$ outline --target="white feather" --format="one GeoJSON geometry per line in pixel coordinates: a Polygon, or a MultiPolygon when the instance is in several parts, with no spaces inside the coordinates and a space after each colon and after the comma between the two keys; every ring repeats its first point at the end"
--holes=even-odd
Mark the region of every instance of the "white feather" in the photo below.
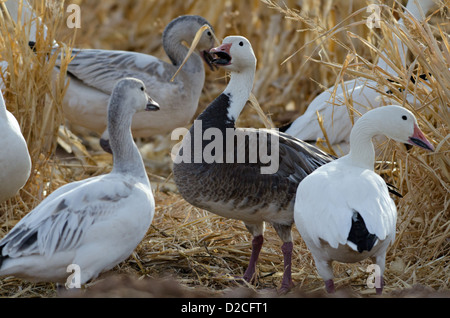
{"type": "Polygon", "coordinates": [[[0,202],[2,202],[16,194],[26,183],[30,175],[32,165],[26,142],[23,136],[19,125],[14,115],[7,110],[4,101],[3,96],[0,92],[0,132],[1,136],[0,141],[0,202]]]}
{"type": "Polygon", "coordinates": [[[340,159],[321,167],[303,180],[298,187],[295,208],[296,223],[301,228],[302,236],[312,240],[316,246],[321,246],[320,239],[329,243],[331,247],[337,248],[339,244],[346,245],[351,226],[351,222],[354,211],[359,212],[365,222],[369,232],[376,235],[379,239],[384,240],[388,234],[395,232],[396,216],[396,208],[393,201],[390,197],[384,180],[371,170],[353,167],[342,163],[340,159]]]}

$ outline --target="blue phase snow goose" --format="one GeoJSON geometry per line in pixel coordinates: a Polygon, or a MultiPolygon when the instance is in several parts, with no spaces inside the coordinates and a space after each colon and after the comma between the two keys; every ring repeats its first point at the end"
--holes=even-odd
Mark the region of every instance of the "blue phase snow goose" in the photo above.
{"type": "Polygon", "coordinates": [[[19,124],[13,114],[7,110],[1,91],[0,94],[0,132],[1,136],[0,141],[0,203],[14,196],[26,183],[30,175],[32,165],[26,142],[22,134],[19,124]]]}
{"type": "Polygon", "coordinates": [[[186,125],[195,114],[205,79],[205,71],[202,59],[211,66],[207,54],[214,44],[214,37],[209,29],[204,32],[197,46],[197,52],[192,54],[174,81],[170,81],[184,59],[189,50],[184,43],[191,44],[198,30],[205,25],[212,26],[204,18],[194,15],[185,15],[175,19],[168,24],[163,32],[162,44],[171,64],[152,56],[135,52],[110,50],[88,49],[73,49],[74,60],[68,65],[68,71],[70,82],[63,103],[64,114],[70,123],[84,127],[102,134],[101,145],[108,152],[108,137],[106,129],[106,109],[109,96],[116,81],[124,77],[134,77],[143,81],[155,100],[161,101],[161,110],[155,114],[141,114],[134,116],[132,124],[133,137],[148,137],[169,132],[176,128],[186,125]]]}
{"type": "Polygon", "coordinates": [[[349,154],[319,168],[309,175],[299,184],[296,197],[294,212],[295,224],[313,256],[318,273],[324,279],[327,292],[334,292],[333,274],[331,266],[332,261],[352,263],[371,257],[379,268],[379,283],[375,280],[377,294],[382,293],[386,250],[395,237],[397,211],[394,202],[390,197],[384,180],[374,172],[375,153],[372,138],[376,135],[381,134],[400,142],[421,147],[433,151],[433,147],[418,127],[416,119],[410,111],[400,106],[392,106],[379,107],[368,112],[355,123],[350,136],[350,150],[349,154]]]}
{"type": "Polygon", "coordinates": [[[152,221],[155,207],[152,191],[140,153],[133,140],[130,128],[133,114],[138,111],[149,110],[158,110],[159,106],[147,95],[142,81],[130,78],[126,78],[119,81],[113,90],[108,107],[108,126],[114,163],[112,171],[108,174],[70,183],[59,188],[42,201],[37,207],[20,220],[0,242],[0,276],[12,275],[34,281],[50,281],[64,283],[69,275],[66,270],[71,263],[80,266],[80,284],[84,284],[127,258],[144,237],[152,221]]]}
{"type": "MultiPolygon", "coordinates": [[[[323,125],[334,151],[339,155],[344,155],[348,153],[349,147],[349,138],[352,125],[345,102],[347,100],[351,100],[353,108],[362,115],[370,109],[393,103],[388,98],[377,91],[377,82],[363,78],[357,78],[340,84],[336,87],[332,87],[322,93],[313,100],[303,114],[290,124],[280,129],[297,138],[314,144],[319,138],[324,139],[324,135],[317,119],[317,111],[323,118],[323,125]],[[336,89],[335,96],[332,92],[336,89]]],[[[406,8],[419,22],[425,19],[417,5],[420,5],[423,13],[428,12],[436,3],[432,0],[422,0],[424,1],[409,0],[406,8]]],[[[377,67],[389,74],[398,75],[381,56],[378,61],[377,67]]],[[[404,44],[397,38],[399,53],[404,63],[406,53],[404,49],[404,44]]],[[[413,106],[415,102],[413,94],[408,94],[407,98],[413,106]]],[[[400,25],[404,24],[402,19],[398,21],[400,25]]],[[[356,116],[355,121],[360,117],[356,116]]]]}
{"type": "Polygon", "coordinates": [[[251,44],[246,38],[239,36],[229,36],[223,40],[222,45],[210,51],[214,58],[213,63],[231,72],[231,78],[224,92],[218,96],[196,120],[184,138],[174,160],[173,176],[180,193],[190,204],[227,218],[242,220],[253,237],[251,258],[243,277],[248,282],[255,280],[256,263],[263,243],[264,222],[272,224],[283,243],[284,271],[280,291],[285,292],[292,287],[291,271],[292,241],[291,228],[294,222],[293,212],[295,193],[299,183],[304,177],[323,164],[330,162],[333,158],[315,147],[275,130],[263,129],[236,128],[235,123],[250,95],[253,85],[256,66],[256,59],[251,44]]]}

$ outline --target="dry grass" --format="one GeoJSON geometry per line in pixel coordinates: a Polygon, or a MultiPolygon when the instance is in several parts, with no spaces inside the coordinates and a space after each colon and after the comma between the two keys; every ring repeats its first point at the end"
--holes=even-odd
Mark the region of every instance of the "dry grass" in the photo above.
{"type": "MultiPolygon", "coordinates": [[[[277,125],[289,122],[304,112],[310,101],[325,88],[344,78],[363,76],[392,87],[398,102],[411,109],[403,100],[403,96],[374,65],[383,45],[395,65],[400,65],[396,48],[389,44],[394,31],[411,50],[410,69],[398,69],[400,84],[416,92],[424,107],[413,110],[419,118],[419,125],[436,146],[436,152],[431,155],[415,148],[407,152],[401,146],[391,142],[382,145],[381,159],[389,160],[390,165],[380,165],[377,169],[402,191],[404,198],[397,200],[399,212],[397,238],[387,255],[386,294],[392,295],[419,283],[436,291],[448,291],[450,274],[450,240],[449,107],[450,59],[448,37],[448,7],[436,13],[431,21],[423,25],[411,20],[401,32],[393,19],[402,16],[402,11],[383,9],[385,20],[380,29],[369,30],[362,21],[367,17],[365,1],[357,0],[335,6],[331,0],[304,0],[300,11],[296,1],[285,0],[283,6],[267,1],[132,0],[116,1],[72,0],[81,6],[82,28],[78,30],[73,45],[74,30],[66,29],[63,13],[59,8],[45,9],[41,1],[36,1],[35,6],[46,23],[51,26],[47,40],[37,38],[40,54],[36,55],[29,51],[24,31],[1,24],[0,55],[10,63],[5,100],[20,123],[32,155],[34,174],[20,194],[0,207],[0,237],[8,232],[17,221],[30,211],[49,193],[65,183],[108,172],[111,167],[111,157],[99,150],[97,137],[87,133],[77,133],[77,138],[67,130],[59,128],[62,122],[61,100],[64,93],[64,81],[56,81],[55,89],[51,87],[56,75],[53,70],[54,56],[51,52],[51,38],[73,46],[140,51],[167,59],[160,44],[161,33],[169,21],[181,14],[196,14],[204,16],[214,27],[219,39],[235,33],[245,36],[251,41],[258,59],[258,65],[253,93],[267,116],[277,125]],[[416,67],[433,75],[427,91],[424,81],[414,85],[405,81],[416,67]],[[56,148],[57,143],[70,153],[56,148]]],[[[232,277],[242,275],[250,257],[250,235],[241,222],[227,220],[191,206],[180,197],[170,176],[171,164],[169,153],[173,143],[165,136],[155,138],[150,142],[139,142],[155,192],[156,216],[146,237],[127,261],[115,267],[109,274],[129,274],[140,279],[171,276],[185,288],[206,290],[212,296],[227,295],[238,286],[232,277]]],[[[257,286],[247,286],[258,295],[279,286],[283,269],[280,241],[272,228],[268,226],[258,266],[259,278],[257,286]]],[[[298,290],[310,293],[324,288],[308,250],[294,228],[293,278],[298,290]]],[[[0,279],[0,297],[54,297],[56,292],[54,284],[31,284],[12,277],[0,279]]],[[[374,294],[364,286],[368,274],[364,271],[369,262],[354,264],[334,264],[337,288],[349,287],[359,295],[374,294]]],[[[213,73],[208,70],[206,82],[199,106],[199,112],[225,88],[224,72],[213,73]]],[[[248,106],[240,116],[239,126],[262,127],[263,123],[255,111],[248,106]]],[[[88,289],[93,289],[102,283],[98,278],[88,289]]],[[[387,1],[386,6],[398,8],[398,4],[387,1]]]]}

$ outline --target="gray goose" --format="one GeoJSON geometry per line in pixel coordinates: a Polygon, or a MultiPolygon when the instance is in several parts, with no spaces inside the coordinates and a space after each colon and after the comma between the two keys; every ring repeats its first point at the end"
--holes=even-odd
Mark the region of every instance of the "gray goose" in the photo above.
{"type": "Polygon", "coordinates": [[[67,184],[54,191],[48,196],[33,210],[20,220],[0,242],[0,276],[12,275],[32,281],[40,281],[64,283],[70,275],[67,271],[69,265],[79,265],[79,284],[83,284],[126,259],[133,251],[143,238],[153,220],[155,205],[152,190],[140,153],[133,141],[130,128],[133,114],[138,112],[159,110],[159,105],[148,96],[143,81],[131,78],[124,78],[117,83],[110,98],[108,110],[108,128],[111,134],[111,144],[114,162],[113,169],[110,173],[67,184]]]}
{"type": "Polygon", "coordinates": [[[292,242],[291,228],[294,222],[293,213],[296,190],[300,181],[317,168],[333,160],[331,156],[314,147],[291,136],[274,130],[236,128],[235,123],[250,95],[253,85],[256,66],[256,58],[250,43],[246,38],[239,36],[230,36],[225,38],[221,46],[210,51],[214,58],[213,63],[231,72],[230,82],[222,94],[218,96],[196,120],[183,140],[174,160],[173,175],[180,193],[186,201],[195,206],[227,218],[242,220],[253,237],[251,257],[243,278],[249,282],[255,280],[256,263],[263,243],[264,221],[272,225],[283,242],[282,249],[284,257],[284,271],[280,292],[288,291],[292,286],[291,272],[292,242]],[[209,152],[214,160],[205,156],[213,144],[218,142],[217,138],[212,142],[201,137],[206,133],[215,133],[225,136],[225,142],[209,152]],[[273,157],[271,162],[260,154],[262,148],[271,149],[266,154],[273,157]],[[248,134],[245,143],[232,142],[239,139],[248,134]],[[256,141],[259,151],[251,150],[251,144],[256,141]],[[239,160],[239,156],[245,153],[247,160],[239,160]],[[274,162],[278,162],[278,169],[273,169],[274,162]],[[236,136],[227,138],[230,131],[236,136]],[[226,149],[231,140],[233,147],[226,149]],[[257,158],[251,158],[257,152],[257,158]]]}
{"type": "Polygon", "coordinates": [[[207,20],[200,16],[192,15],[184,15],[175,19],[168,24],[163,32],[162,43],[164,50],[172,63],[168,63],[151,55],[127,51],[92,49],[73,49],[72,53],[74,58],[68,66],[68,75],[70,79],[70,84],[64,98],[63,105],[65,117],[70,123],[84,127],[102,135],[100,142],[104,150],[111,152],[108,142],[107,119],[106,119],[108,99],[115,84],[120,78],[131,77],[142,80],[148,89],[153,92],[153,98],[157,101],[164,101],[159,112],[153,115],[141,114],[133,116],[132,128],[133,136],[138,138],[151,136],[169,132],[178,127],[186,125],[193,117],[197,109],[200,96],[204,85],[205,71],[202,59],[213,69],[206,53],[214,46],[214,35],[208,30],[204,32],[197,46],[196,52],[190,56],[187,62],[173,82],[169,81],[183,61],[188,51],[184,43],[191,44],[198,30],[204,25],[212,27],[207,20]]]}

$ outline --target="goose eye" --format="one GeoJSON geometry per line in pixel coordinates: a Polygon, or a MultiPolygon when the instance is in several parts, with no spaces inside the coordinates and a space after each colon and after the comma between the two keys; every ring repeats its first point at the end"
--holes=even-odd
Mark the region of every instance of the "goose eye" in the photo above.
{"type": "Polygon", "coordinates": [[[245,44],[241,41],[240,43],[239,41],[239,45],[242,46],[245,44]]]}
{"type": "Polygon", "coordinates": [[[403,120],[407,120],[407,116],[405,115],[403,115],[402,118],[403,120]]]}

